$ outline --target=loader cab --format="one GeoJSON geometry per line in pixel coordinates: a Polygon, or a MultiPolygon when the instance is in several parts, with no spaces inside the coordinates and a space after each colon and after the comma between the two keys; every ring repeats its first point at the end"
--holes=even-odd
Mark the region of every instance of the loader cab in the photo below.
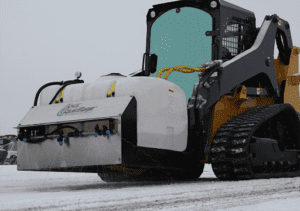
{"type": "MultiPolygon", "coordinates": [[[[256,30],[254,13],[221,0],[212,1],[210,0],[194,1],[179,1],[156,5],[148,11],[147,18],[147,29],[146,52],[144,56],[143,68],[144,76],[157,77],[159,70],[168,67],[183,66],[187,66],[195,68],[210,60],[229,59],[250,48],[254,42],[255,37],[247,36],[243,36],[247,33],[249,35],[256,30]],[[157,56],[157,62],[152,60],[157,56]]],[[[180,72],[174,72],[169,76],[168,80],[180,86],[185,92],[187,102],[191,95],[194,84],[199,82],[198,73],[194,73],[184,74],[180,72]]]]}

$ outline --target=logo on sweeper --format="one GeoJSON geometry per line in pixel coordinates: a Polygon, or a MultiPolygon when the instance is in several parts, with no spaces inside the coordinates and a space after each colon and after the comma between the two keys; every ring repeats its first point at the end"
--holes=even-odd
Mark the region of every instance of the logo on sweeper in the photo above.
{"type": "Polygon", "coordinates": [[[70,104],[65,107],[60,111],[57,113],[57,117],[58,116],[73,115],[75,114],[88,113],[90,112],[95,108],[97,107],[89,107],[79,106],[82,104],[78,103],[80,104],[70,104]]]}

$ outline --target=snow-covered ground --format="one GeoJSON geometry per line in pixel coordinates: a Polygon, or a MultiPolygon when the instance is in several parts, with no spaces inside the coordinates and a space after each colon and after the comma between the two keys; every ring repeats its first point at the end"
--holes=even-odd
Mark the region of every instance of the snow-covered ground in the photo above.
{"type": "Polygon", "coordinates": [[[230,211],[249,210],[264,211],[268,210],[277,211],[285,210],[292,211],[296,211],[300,210],[300,178],[291,178],[225,182],[218,180],[214,175],[209,164],[207,165],[203,174],[197,181],[181,182],[141,182],[119,183],[106,183],[102,181],[97,174],[83,173],[32,172],[25,172],[17,171],[15,166],[0,166],[0,176],[1,180],[0,191],[0,210],[215,210],[223,210],[230,211]]]}

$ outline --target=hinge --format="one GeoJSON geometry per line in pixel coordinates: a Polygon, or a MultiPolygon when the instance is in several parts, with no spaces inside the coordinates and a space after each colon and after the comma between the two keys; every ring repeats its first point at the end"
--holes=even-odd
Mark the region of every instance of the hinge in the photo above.
{"type": "Polygon", "coordinates": [[[207,36],[216,36],[220,35],[220,31],[218,30],[214,31],[206,31],[205,34],[207,36]]]}

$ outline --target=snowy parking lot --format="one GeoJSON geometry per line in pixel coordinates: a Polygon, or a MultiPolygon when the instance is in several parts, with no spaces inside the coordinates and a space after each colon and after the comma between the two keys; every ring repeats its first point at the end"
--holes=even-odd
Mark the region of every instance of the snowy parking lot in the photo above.
{"type": "Polygon", "coordinates": [[[220,181],[214,175],[209,164],[207,165],[203,174],[197,181],[179,182],[164,182],[160,181],[150,182],[106,183],[101,180],[97,174],[85,173],[32,172],[27,172],[17,171],[17,165],[12,166],[0,166],[0,176],[1,180],[0,195],[0,210],[224,210],[228,211],[249,210],[263,211],[268,210],[289,210],[296,211],[300,210],[300,178],[290,178],[242,181],[220,181]]]}

